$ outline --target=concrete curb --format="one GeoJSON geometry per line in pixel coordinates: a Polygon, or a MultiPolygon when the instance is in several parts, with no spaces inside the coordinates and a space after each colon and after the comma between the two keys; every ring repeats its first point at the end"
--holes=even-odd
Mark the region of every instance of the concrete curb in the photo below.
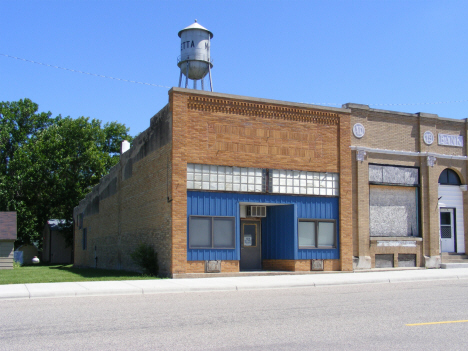
{"type": "Polygon", "coordinates": [[[0,285],[0,300],[70,297],[155,294],[168,293],[180,293],[251,290],[330,286],[356,284],[397,283],[421,281],[468,279],[468,268],[459,268],[454,270],[418,270],[396,271],[360,272],[341,274],[320,274],[296,275],[228,277],[210,278],[199,278],[151,280],[81,282],[0,285]]]}

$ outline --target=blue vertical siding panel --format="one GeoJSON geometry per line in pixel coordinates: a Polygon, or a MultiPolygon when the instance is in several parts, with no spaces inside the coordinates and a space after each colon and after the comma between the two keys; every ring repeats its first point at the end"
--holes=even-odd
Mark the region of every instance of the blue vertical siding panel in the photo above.
{"type": "Polygon", "coordinates": [[[297,235],[298,218],[325,219],[336,219],[337,233],[339,233],[338,208],[338,198],[310,197],[303,196],[229,193],[213,193],[189,191],[187,195],[187,229],[190,215],[227,216],[235,217],[236,249],[220,249],[197,250],[187,249],[187,260],[240,260],[240,229],[239,202],[250,202],[282,204],[286,206],[275,206],[267,207],[267,216],[262,222],[262,259],[315,259],[322,258],[335,259],[339,258],[339,242],[337,238],[337,249],[330,249],[298,250],[297,235]]]}
{"type": "Polygon", "coordinates": [[[310,198],[301,198],[301,204],[298,204],[298,213],[297,218],[322,219],[333,219],[336,221],[337,237],[337,249],[315,249],[301,250],[297,249],[298,253],[298,259],[339,259],[339,229],[338,225],[339,223],[338,198],[320,197],[322,198],[311,198],[315,201],[306,200],[310,198]],[[303,207],[304,201],[308,202],[303,207]]]}
{"type": "Polygon", "coordinates": [[[282,227],[283,233],[282,237],[283,241],[283,248],[282,256],[285,259],[294,259],[295,255],[294,237],[298,235],[294,231],[294,224],[295,218],[294,213],[294,205],[289,205],[287,206],[280,206],[280,208],[285,210],[285,214],[284,219],[282,222],[282,227]]]}
{"type": "Polygon", "coordinates": [[[266,248],[262,255],[262,259],[271,259],[276,256],[276,246],[273,245],[273,242],[276,240],[274,227],[276,229],[275,221],[277,217],[275,211],[275,207],[267,207],[267,216],[265,219],[266,226],[265,229],[266,233],[265,238],[266,248]]]}
{"type": "Polygon", "coordinates": [[[193,208],[193,214],[200,215],[198,214],[203,213],[204,204],[203,197],[201,196],[199,197],[195,197],[197,203],[196,208],[193,208]]]}
{"type": "MultiPolygon", "coordinates": [[[[192,199],[188,197],[187,198],[187,213],[193,213],[192,208],[192,199]]],[[[187,240],[187,249],[188,247],[188,234],[189,222],[189,218],[187,215],[187,222],[186,224],[187,228],[187,232],[186,236],[187,240]]],[[[187,259],[188,261],[193,260],[192,256],[193,256],[189,249],[187,252],[187,259]]]]}
{"type": "MultiPolygon", "coordinates": [[[[187,197],[187,203],[191,204],[187,206],[187,229],[190,215],[223,216],[232,216],[237,218],[235,219],[236,225],[236,249],[206,249],[200,250],[187,248],[187,260],[240,260],[240,251],[239,246],[240,240],[238,224],[239,220],[237,213],[238,212],[233,210],[238,207],[238,203],[234,197],[225,195],[232,195],[234,194],[198,192],[188,192],[187,197]]],[[[187,241],[188,239],[188,232],[187,234],[187,241]]]]}
{"type": "Polygon", "coordinates": [[[268,218],[270,212],[268,206],[266,209],[266,213],[267,217],[265,218],[261,218],[261,252],[262,258],[267,256],[267,251],[269,246],[267,244],[268,236],[267,238],[268,228],[268,224],[266,218],[268,218]]]}
{"type": "Polygon", "coordinates": [[[220,200],[222,201],[221,208],[222,212],[221,213],[222,216],[227,216],[228,211],[228,207],[227,205],[228,201],[229,200],[224,198],[220,200]]]}
{"type": "Polygon", "coordinates": [[[293,245],[292,251],[294,259],[297,260],[298,258],[298,234],[297,236],[298,231],[297,226],[298,228],[297,213],[297,204],[294,204],[292,210],[293,210],[292,221],[292,226],[293,230],[291,232],[292,237],[293,245]]]}
{"type": "MultiPolygon", "coordinates": [[[[282,206],[272,206],[267,209],[267,216],[265,220],[264,240],[262,258],[265,259],[294,259],[295,255],[294,242],[297,240],[294,229],[295,218],[294,211],[294,205],[286,205],[282,206]]],[[[279,201],[285,201],[281,197],[279,201]]]]}
{"type": "Polygon", "coordinates": [[[271,214],[271,207],[267,207],[267,217],[262,219],[262,258],[264,259],[267,257],[271,256],[271,247],[272,247],[270,243],[271,239],[270,232],[270,223],[269,219],[272,215],[271,214]]]}

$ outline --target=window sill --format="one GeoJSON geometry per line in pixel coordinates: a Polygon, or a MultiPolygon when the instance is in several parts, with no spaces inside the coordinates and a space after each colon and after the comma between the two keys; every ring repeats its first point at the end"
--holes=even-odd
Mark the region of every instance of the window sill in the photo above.
{"type": "Polygon", "coordinates": [[[232,246],[231,248],[227,247],[190,247],[187,249],[192,250],[235,250],[235,246],[234,249],[232,246]]]}
{"type": "Polygon", "coordinates": [[[370,237],[370,240],[373,241],[422,241],[422,237],[370,237]]]}

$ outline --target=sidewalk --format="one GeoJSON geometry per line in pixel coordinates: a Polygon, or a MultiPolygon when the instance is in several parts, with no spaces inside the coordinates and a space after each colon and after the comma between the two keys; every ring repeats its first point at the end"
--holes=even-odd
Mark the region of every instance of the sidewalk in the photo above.
{"type": "Polygon", "coordinates": [[[183,279],[142,280],[132,281],[100,281],[92,282],[48,283],[0,285],[0,299],[22,299],[58,297],[102,296],[115,295],[133,295],[167,293],[177,293],[227,291],[308,287],[354,284],[389,283],[437,280],[447,280],[468,279],[468,268],[461,268],[457,269],[447,269],[384,271],[296,275],[281,275],[234,277],[183,279]]]}

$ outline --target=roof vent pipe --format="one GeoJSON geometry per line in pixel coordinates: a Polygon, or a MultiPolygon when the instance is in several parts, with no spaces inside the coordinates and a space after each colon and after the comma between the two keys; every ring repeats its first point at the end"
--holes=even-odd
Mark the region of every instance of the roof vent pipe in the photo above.
{"type": "Polygon", "coordinates": [[[130,144],[127,140],[124,140],[123,142],[122,140],[120,152],[121,155],[130,149],[130,144]]]}

